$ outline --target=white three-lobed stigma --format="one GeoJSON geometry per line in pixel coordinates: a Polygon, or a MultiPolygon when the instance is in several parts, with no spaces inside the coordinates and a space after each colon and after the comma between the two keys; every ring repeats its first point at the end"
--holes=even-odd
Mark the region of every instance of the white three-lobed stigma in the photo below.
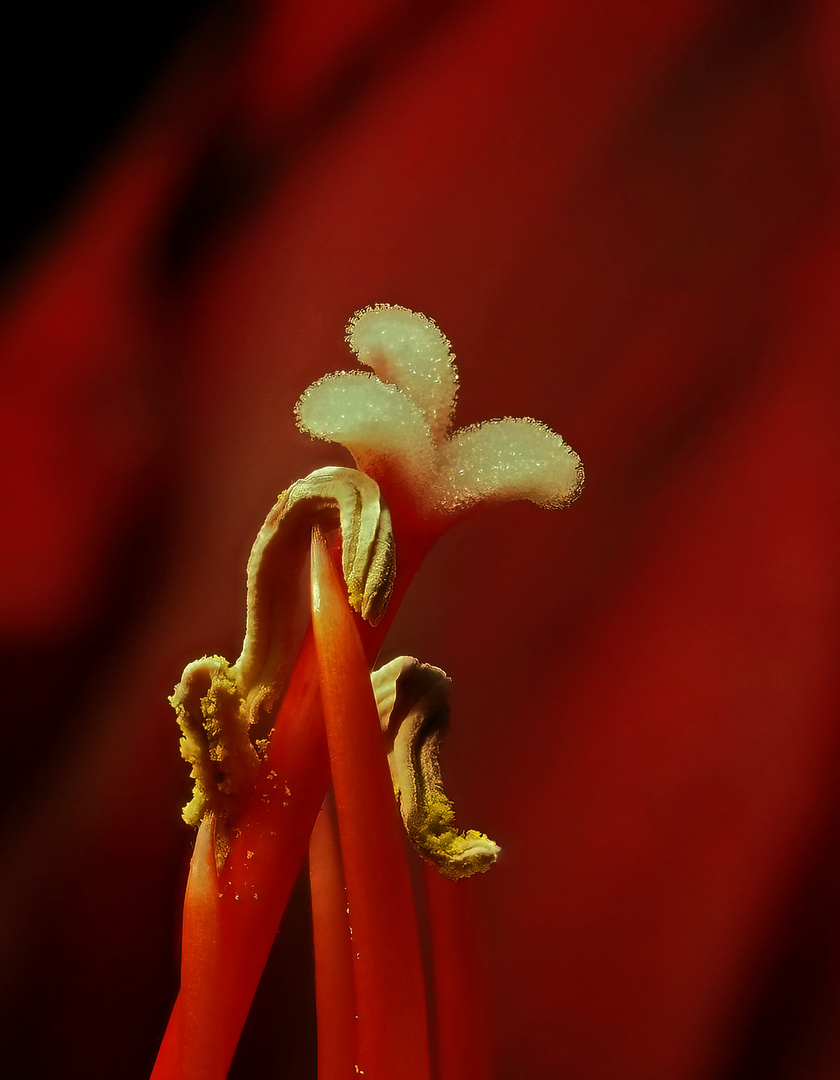
{"type": "Polygon", "coordinates": [[[426,515],[449,514],[482,502],[531,501],[544,508],[562,508],[574,501],[582,491],[584,475],[580,457],[549,427],[533,419],[499,419],[451,431],[459,377],[449,343],[432,319],[397,305],[378,304],[357,313],[347,326],[347,343],[368,371],[338,372],[320,379],[306,390],[296,405],[297,425],[311,436],[344,445],[353,456],[360,470],[381,481],[384,476],[396,478],[426,515]]]}

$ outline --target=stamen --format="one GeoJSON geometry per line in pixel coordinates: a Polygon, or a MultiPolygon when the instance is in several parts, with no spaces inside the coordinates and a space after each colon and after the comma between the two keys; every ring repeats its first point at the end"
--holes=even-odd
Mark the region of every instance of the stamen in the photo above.
{"type": "Polygon", "coordinates": [[[485,835],[475,830],[461,831],[456,827],[454,808],[443,790],[439,760],[440,744],[449,720],[448,698],[451,681],[442,670],[409,657],[400,657],[376,671],[371,676],[383,731],[389,735],[391,747],[388,757],[393,782],[405,828],[415,849],[445,876],[455,880],[489,870],[501,849],[485,835]]]}
{"type": "Polygon", "coordinates": [[[297,584],[306,559],[312,522],[320,520],[326,527],[341,526],[343,566],[351,606],[374,625],[382,618],[393,588],[395,563],[390,517],[373,479],[348,468],[323,468],[294,483],[279,498],[258,535],[248,562],[245,637],[241,654],[234,664],[218,656],[207,656],[188,665],[170,699],[182,731],[181,754],[192,765],[193,797],[182,813],[187,822],[196,826],[210,809],[217,817],[217,862],[223,864],[227,849],[227,830],[253,786],[262,755],[257,748],[259,739],[266,736],[287,687],[294,655],[297,584]]]}

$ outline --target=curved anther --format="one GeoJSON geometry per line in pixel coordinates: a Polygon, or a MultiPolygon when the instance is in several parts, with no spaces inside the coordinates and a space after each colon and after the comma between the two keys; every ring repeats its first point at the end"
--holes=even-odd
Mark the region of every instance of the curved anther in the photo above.
{"type": "Polygon", "coordinates": [[[246,629],[241,654],[233,664],[218,656],[207,656],[188,665],[170,700],[182,730],[181,754],[192,765],[193,797],[183,812],[186,821],[197,826],[207,809],[215,811],[221,827],[234,816],[238,799],[250,789],[260,760],[259,739],[266,737],[280,701],[286,689],[294,656],[299,577],[308,560],[311,527],[317,523],[326,530],[339,527],[342,541],[342,566],[351,606],[374,625],[384,614],[393,586],[395,563],[390,517],[374,480],[352,468],[323,468],[296,482],[280,495],[253,544],[247,570],[246,629]]]}
{"type": "Polygon", "coordinates": [[[423,858],[433,863],[447,878],[458,879],[486,871],[495,861],[500,848],[484,834],[475,830],[460,831],[456,826],[454,808],[443,790],[439,760],[440,745],[449,721],[448,697],[451,681],[442,670],[403,655],[373,673],[371,677],[383,730],[388,738],[391,775],[406,830],[413,845],[423,858]]]}

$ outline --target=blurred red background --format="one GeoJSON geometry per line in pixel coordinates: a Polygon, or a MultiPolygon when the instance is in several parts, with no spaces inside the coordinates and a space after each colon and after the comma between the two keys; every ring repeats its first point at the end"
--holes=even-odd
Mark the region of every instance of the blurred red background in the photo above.
{"type": "MultiPolygon", "coordinates": [[[[445,766],[463,822],[485,828],[505,849],[499,865],[473,887],[495,1077],[579,1080],[827,1080],[840,1075],[840,722],[837,709],[838,471],[840,9],[825,0],[519,2],[269,1],[206,10],[108,141],[17,242],[6,276],[0,420],[4,473],[0,624],[5,678],[0,983],[4,1076],[146,1077],[175,991],[178,910],[191,838],[177,813],[189,787],[166,697],[187,661],[204,652],[238,653],[247,551],[274,496],[293,479],[341,455],[295,431],[292,404],[314,377],[348,365],[342,329],[352,311],[378,300],[430,314],[453,342],[460,370],[459,424],[501,415],[536,415],[564,434],[588,466],[583,500],[561,515],[518,506],[479,516],[444,538],[412,588],[387,647],[444,667],[455,680],[454,721],[445,766]]],[[[232,1076],[311,1076],[312,1028],[305,899],[299,896],[232,1076]]]]}

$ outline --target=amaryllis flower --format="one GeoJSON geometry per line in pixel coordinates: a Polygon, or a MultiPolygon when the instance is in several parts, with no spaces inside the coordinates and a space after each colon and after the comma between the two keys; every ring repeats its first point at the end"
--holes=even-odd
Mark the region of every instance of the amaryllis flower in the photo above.
{"type": "Polygon", "coordinates": [[[427,884],[437,994],[424,985],[417,916],[396,816],[395,796],[412,845],[438,872],[455,881],[486,871],[495,861],[499,846],[477,830],[460,831],[440,777],[439,746],[449,684],[444,672],[404,656],[369,673],[396,605],[430,545],[445,527],[482,502],[526,499],[547,506],[566,506],[579,495],[584,478],[580,459],[555,433],[531,420],[495,421],[463,433],[450,433],[457,374],[448,341],[429,318],[401,307],[381,304],[354,315],[347,332],[349,345],[382,376],[336,375],[310,386],[297,405],[298,424],[307,432],[347,445],[361,471],[335,467],[317,470],[282,493],[260,531],[249,558],[245,639],[236,662],[213,654],[188,664],[171,699],[182,731],[181,754],[192,767],[194,791],[183,818],[199,828],[184,900],[180,987],[151,1080],[224,1080],[309,837],[318,1011],[318,1075],[321,1080],[355,1074],[422,1080],[436,1074],[482,1076],[484,1067],[446,1017],[457,1011],[480,1046],[486,1038],[471,1006],[478,984],[461,975],[465,993],[451,1001],[452,973],[469,970],[461,942],[468,936],[452,905],[433,877],[427,884]],[[311,628],[299,646],[294,638],[297,586],[311,536],[311,628]],[[337,525],[343,579],[338,579],[320,529],[337,525]],[[436,1005],[436,1034],[426,1021],[426,997],[436,1005]],[[373,634],[354,624],[351,608],[380,632],[373,634]],[[398,512],[395,524],[379,488],[389,491],[398,512]]]}
{"type": "MultiPolygon", "coordinates": [[[[630,5],[608,0],[600,4],[268,4],[207,24],[76,196],[77,202],[15,269],[3,331],[0,421],[4,467],[2,598],[6,667],[2,946],[2,1065],[11,1076],[148,1076],[177,988],[176,939],[192,840],[177,811],[191,796],[166,697],[184,664],[208,651],[235,658],[242,640],[243,566],[276,493],[323,466],[352,467],[336,446],[304,440],[288,421],[304,388],[347,363],[338,331],[349,313],[379,298],[431,313],[457,345],[462,382],[454,430],[495,417],[536,415],[586,453],[588,494],[562,521],[526,505],[471,516],[439,541],[400,607],[387,648],[437,665],[453,678],[453,724],[444,764],[447,790],[465,827],[477,823],[505,853],[493,871],[466,885],[490,1036],[482,1048],[491,1075],[643,1080],[817,1079],[838,1073],[836,620],[837,484],[838,76],[838,11],[827,3],[630,5]]],[[[295,891],[230,1075],[312,1077],[314,1062],[311,920],[304,881],[295,891]]]]}

